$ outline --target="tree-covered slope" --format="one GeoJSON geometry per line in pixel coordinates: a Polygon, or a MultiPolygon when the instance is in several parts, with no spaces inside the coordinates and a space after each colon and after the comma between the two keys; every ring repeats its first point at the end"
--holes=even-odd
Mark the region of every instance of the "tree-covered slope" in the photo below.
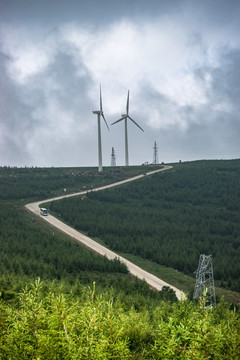
{"type": "Polygon", "coordinates": [[[91,236],[99,237],[107,246],[116,251],[134,254],[191,274],[196,270],[200,253],[212,254],[215,278],[221,282],[221,286],[240,291],[240,224],[239,220],[240,210],[240,159],[231,161],[203,161],[178,164],[172,169],[124,186],[97,193],[91,191],[84,200],[77,198],[66,199],[51,203],[50,208],[55,213],[78,229],[86,232],[91,236]]]}
{"type": "MultiPolygon", "coordinates": [[[[126,272],[126,268],[117,261],[110,261],[96,255],[49,227],[42,221],[24,210],[24,203],[40,196],[38,191],[46,192],[49,186],[48,181],[54,173],[55,169],[48,169],[48,180],[40,182],[34,169],[25,169],[29,181],[21,177],[10,181],[18,169],[1,169],[9,174],[0,177],[0,182],[5,185],[0,191],[0,244],[1,248],[0,267],[0,359],[9,360],[40,359],[38,360],[67,359],[189,359],[238,359],[240,352],[240,326],[239,313],[221,301],[215,309],[204,309],[204,301],[197,303],[189,301],[177,302],[173,292],[166,288],[161,292],[151,291],[146,283],[134,279],[126,272]],[[25,197],[23,201],[18,201],[20,188],[25,197]],[[45,281],[29,284],[39,276],[45,281]],[[39,183],[39,187],[35,195],[33,185],[39,183]]],[[[155,205],[159,202],[165,203],[164,209],[177,208],[175,199],[157,197],[158,184],[171,183],[171,175],[177,176],[175,184],[181,181],[177,174],[185,168],[181,167],[161,177],[155,177],[156,183],[147,178],[139,182],[140,190],[129,184],[120,192],[120,188],[97,194],[100,198],[94,199],[95,194],[89,192],[87,198],[76,203],[70,212],[71,203],[63,202],[61,206],[66,209],[70,206],[68,212],[74,221],[73,213],[80,211],[76,226],[81,228],[86,220],[93,216],[95,226],[88,231],[94,234],[105,220],[101,213],[106,214],[106,225],[109,218],[114,219],[126,238],[129,227],[120,228],[121,223],[130,224],[131,228],[129,242],[134,233],[134,225],[138,234],[145,229],[145,225],[141,227],[141,210],[145,208],[160,211],[160,217],[156,216],[158,221],[165,214],[155,205]],[[85,210],[81,206],[89,203],[95,207],[90,207],[92,212],[85,218],[85,210]],[[124,221],[135,212],[138,216],[138,222],[124,221]],[[147,198],[143,196],[147,188],[153,188],[154,194],[147,198]],[[121,216],[121,221],[117,223],[118,212],[121,216]],[[115,203],[111,203],[113,193],[115,203]]],[[[63,182],[55,192],[61,194],[63,182]]],[[[120,237],[115,245],[122,246],[120,237]]],[[[172,189],[167,195],[171,197],[174,193],[172,189]]],[[[226,206],[230,195],[226,194],[226,206]]],[[[59,169],[59,175],[66,170],[59,169]]],[[[95,180],[102,183],[104,178],[95,180]]],[[[185,186],[183,180],[180,189],[185,186]]],[[[55,193],[53,185],[51,195],[55,193]]],[[[198,206],[192,203],[191,207],[198,206]]],[[[149,217],[153,217],[153,211],[149,217]]]]}
{"type": "Polygon", "coordinates": [[[85,188],[103,185],[109,182],[119,180],[139,172],[140,168],[129,169],[128,171],[121,171],[117,174],[112,174],[109,170],[104,174],[100,176],[92,169],[71,169],[5,168],[0,168],[0,246],[1,250],[0,259],[0,297],[5,301],[15,302],[16,298],[16,292],[26,284],[39,277],[45,281],[55,281],[80,288],[82,283],[91,285],[93,281],[97,282],[99,291],[111,288],[125,298],[126,303],[130,303],[138,309],[147,302],[167,298],[175,300],[175,295],[171,292],[167,291],[160,293],[151,290],[147,284],[132,277],[125,266],[116,260],[111,261],[94,253],[45,224],[42,220],[27,212],[24,208],[24,204],[50,191],[51,195],[62,193],[64,184],[69,189],[74,190],[72,186],[85,188]]]}

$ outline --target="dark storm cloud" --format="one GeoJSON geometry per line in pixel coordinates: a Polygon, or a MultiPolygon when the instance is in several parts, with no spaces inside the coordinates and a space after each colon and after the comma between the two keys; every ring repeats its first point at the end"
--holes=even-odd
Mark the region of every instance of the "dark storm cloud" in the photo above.
{"type": "Polygon", "coordinates": [[[52,83],[57,84],[57,87],[50,90],[52,95],[56,97],[61,107],[64,103],[66,110],[74,110],[76,115],[83,115],[82,112],[89,106],[91,106],[87,93],[88,88],[92,85],[91,77],[88,73],[88,71],[83,64],[76,66],[72,57],[71,54],[65,53],[67,52],[63,50],[59,50],[55,56],[54,62],[48,66],[48,67],[39,77],[41,82],[41,78],[49,79],[52,83]]]}
{"type": "MultiPolygon", "coordinates": [[[[43,165],[51,165],[51,157],[60,165],[62,161],[69,163],[76,161],[83,161],[83,155],[78,149],[76,136],[81,136],[86,130],[86,124],[91,125],[89,118],[89,110],[93,106],[87,95],[87,90],[91,83],[91,79],[88,75],[87,70],[81,65],[81,74],[78,67],[74,63],[72,56],[64,52],[58,51],[55,56],[54,60],[48,67],[28,81],[27,84],[16,84],[8,75],[7,68],[7,64],[11,63],[11,58],[3,54],[0,55],[0,66],[1,70],[0,77],[0,90],[1,94],[0,103],[1,134],[0,132],[1,159],[5,159],[5,163],[14,165],[20,162],[24,165],[34,165],[37,163],[43,165]],[[73,151],[73,144],[75,144],[75,151],[73,151]]],[[[87,150],[87,135],[81,143],[85,143],[87,150]]]]}
{"type": "Polygon", "coordinates": [[[227,101],[237,110],[240,111],[240,101],[239,103],[240,95],[240,49],[233,49],[226,46],[221,49],[221,67],[211,70],[212,80],[212,86],[214,95],[220,104],[221,103],[227,101]]]}
{"type": "Polygon", "coordinates": [[[85,145],[85,149],[88,150],[88,141],[91,137],[89,130],[93,124],[90,111],[92,104],[87,94],[89,88],[92,84],[84,65],[81,65],[81,73],[74,63],[72,56],[64,52],[58,51],[54,58],[54,62],[49,65],[46,70],[33,78],[32,83],[30,81],[24,90],[28,93],[28,102],[35,108],[32,114],[32,120],[35,124],[34,130],[31,134],[32,138],[32,142],[31,147],[35,146],[33,142],[40,138],[41,145],[38,149],[38,157],[36,161],[44,165],[44,159],[46,164],[51,166],[50,159],[54,159],[55,164],[60,166],[63,162],[67,164],[80,163],[84,162],[84,155],[78,145],[79,139],[82,146],[85,145]],[[34,89],[33,94],[28,92],[34,89]]]}
{"type": "MultiPolygon", "coordinates": [[[[146,84],[141,88],[145,90],[145,100],[148,104],[148,107],[153,109],[157,107],[160,109],[168,108],[166,112],[169,117],[168,121],[163,123],[157,136],[155,131],[152,134],[152,141],[157,137],[158,141],[159,149],[162,159],[166,158],[171,158],[176,160],[176,152],[179,156],[179,159],[185,160],[198,158],[198,153],[204,158],[232,158],[236,154],[240,154],[240,144],[239,140],[240,128],[240,105],[239,101],[240,97],[240,51],[226,47],[221,48],[221,66],[215,67],[202,67],[195,70],[194,75],[199,83],[205,84],[207,77],[210,82],[207,92],[208,102],[197,107],[191,106],[181,106],[170,99],[165,95],[155,91],[152,87],[146,84]],[[172,126],[174,122],[171,118],[172,110],[174,108],[174,114],[178,114],[182,120],[183,127],[186,125],[182,130],[180,126],[172,126]]],[[[159,117],[161,117],[161,110],[159,110],[159,117]]]]}
{"type": "Polygon", "coordinates": [[[86,25],[93,27],[103,26],[106,21],[106,25],[114,21],[126,16],[134,20],[137,17],[142,17],[145,19],[146,17],[159,16],[159,14],[169,14],[180,10],[185,1],[179,0],[160,0],[151,0],[150,3],[144,0],[87,0],[73,0],[69,1],[65,0],[25,0],[21,1],[17,0],[2,0],[2,14],[0,18],[9,21],[25,21],[29,22],[33,21],[39,24],[47,24],[52,23],[53,26],[62,22],[79,21],[86,25]]]}
{"type": "Polygon", "coordinates": [[[181,144],[180,148],[187,149],[195,154],[199,153],[208,158],[214,157],[215,158],[234,157],[234,154],[240,154],[240,144],[239,140],[240,128],[240,105],[239,101],[240,97],[240,51],[227,47],[221,48],[221,66],[218,67],[197,69],[195,75],[199,81],[205,81],[206,76],[210,76],[210,85],[208,89],[208,95],[209,103],[201,107],[198,111],[191,109],[190,114],[186,108],[186,115],[196,120],[189,127],[183,136],[188,146],[181,144]]]}
{"type": "MultiPolygon", "coordinates": [[[[130,89],[130,109],[132,117],[145,129],[143,134],[134,124],[129,124],[130,163],[140,163],[151,160],[153,143],[157,141],[161,161],[191,160],[200,158],[239,157],[240,152],[239,137],[239,93],[240,89],[239,30],[240,2],[232,0],[161,0],[85,1],[73,0],[67,1],[1,0],[0,5],[0,30],[1,36],[0,77],[0,165],[39,165],[43,166],[92,165],[97,163],[97,123],[92,111],[99,107],[99,84],[102,83],[104,112],[109,124],[118,118],[126,107],[126,93],[130,89]]],[[[111,127],[111,133],[102,125],[104,163],[110,164],[111,146],[115,147],[118,165],[124,163],[124,132],[123,123],[111,127]]]]}
{"type": "Polygon", "coordinates": [[[0,130],[0,148],[1,158],[5,160],[4,164],[7,165],[10,163],[28,162],[30,156],[25,147],[31,125],[31,120],[28,115],[31,113],[31,107],[25,104],[21,97],[21,89],[13,82],[9,79],[6,73],[6,63],[11,60],[4,54],[0,53],[0,130]]]}

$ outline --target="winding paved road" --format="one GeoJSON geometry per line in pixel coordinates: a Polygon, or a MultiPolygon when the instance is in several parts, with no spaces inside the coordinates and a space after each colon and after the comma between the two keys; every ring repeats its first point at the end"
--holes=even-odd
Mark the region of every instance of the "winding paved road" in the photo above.
{"type": "MultiPolygon", "coordinates": [[[[144,280],[152,287],[158,290],[161,290],[163,286],[168,286],[175,291],[176,295],[179,300],[184,298],[184,294],[178,289],[160,279],[154,275],[142,269],[136,265],[103,246],[86,236],[67,225],[51,215],[45,216],[41,216],[39,206],[44,203],[58,200],[69,197],[87,194],[88,190],[76,193],[57,197],[25,205],[27,209],[47,222],[56,228],[60,230],[72,238],[78,241],[89,248],[93,250],[101,255],[105,256],[109,259],[113,259],[117,258],[126,265],[130,273],[135,276],[142,280],[144,280]]],[[[99,191],[124,184],[158,172],[164,171],[172,168],[172,166],[164,165],[164,167],[153,171],[124,180],[108,185],[90,190],[93,191],[99,191]]]]}

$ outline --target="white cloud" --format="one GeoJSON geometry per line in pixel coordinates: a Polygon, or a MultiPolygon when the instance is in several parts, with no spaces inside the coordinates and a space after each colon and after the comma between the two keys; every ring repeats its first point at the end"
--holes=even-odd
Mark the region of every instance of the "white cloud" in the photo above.
{"type": "Polygon", "coordinates": [[[12,78],[23,84],[28,80],[28,78],[38,74],[38,73],[42,71],[49,65],[50,61],[49,55],[47,54],[46,49],[39,49],[36,45],[32,45],[22,48],[21,50],[14,54],[14,59],[9,67],[9,72],[12,78]]]}
{"type": "MultiPolygon", "coordinates": [[[[157,91],[173,100],[180,106],[205,104],[207,100],[205,90],[208,80],[205,84],[197,82],[192,72],[194,68],[210,62],[208,55],[202,47],[195,45],[193,52],[190,46],[186,45],[189,35],[187,30],[183,28],[175,26],[170,22],[159,23],[158,21],[153,23],[135,24],[129,21],[123,21],[112,25],[95,35],[80,28],[76,25],[65,29],[64,34],[64,38],[65,42],[69,42],[79,50],[75,52],[75,56],[81,55],[81,58],[91,75],[95,83],[104,82],[107,86],[106,94],[110,99],[107,105],[107,109],[111,112],[115,113],[120,104],[117,94],[122,94],[121,88],[130,89],[137,92],[142,82],[149,83],[157,91]]],[[[96,98],[96,91],[94,91],[91,96],[96,98]]]]}
{"type": "Polygon", "coordinates": [[[36,40],[36,30],[31,33],[29,31],[26,27],[22,26],[17,30],[14,26],[3,24],[0,29],[0,33],[3,35],[2,48],[5,54],[9,56],[11,60],[8,64],[7,70],[12,79],[23,85],[32,77],[45,70],[48,65],[54,60],[54,55],[55,49],[53,43],[46,41],[46,38],[38,35],[36,40]]]}

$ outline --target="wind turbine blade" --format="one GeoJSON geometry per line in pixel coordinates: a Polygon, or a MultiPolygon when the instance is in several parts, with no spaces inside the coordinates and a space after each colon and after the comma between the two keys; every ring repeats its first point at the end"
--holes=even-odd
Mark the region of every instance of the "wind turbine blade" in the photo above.
{"type": "Polygon", "coordinates": [[[100,110],[102,113],[102,99],[101,88],[101,84],[100,86],[100,110]]]}
{"type": "Polygon", "coordinates": [[[111,124],[111,125],[116,124],[116,123],[121,121],[125,119],[127,117],[125,116],[116,121],[111,124]]]}
{"type": "Polygon", "coordinates": [[[127,117],[137,126],[144,132],[144,130],[139,126],[141,125],[139,125],[128,115],[127,117]]]}
{"type": "Polygon", "coordinates": [[[107,123],[103,113],[101,114],[103,118],[108,129],[110,131],[109,127],[107,123]]]}
{"type": "Polygon", "coordinates": [[[129,109],[129,89],[128,92],[127,100],[126,111],[128,115],[129,109]]]}

